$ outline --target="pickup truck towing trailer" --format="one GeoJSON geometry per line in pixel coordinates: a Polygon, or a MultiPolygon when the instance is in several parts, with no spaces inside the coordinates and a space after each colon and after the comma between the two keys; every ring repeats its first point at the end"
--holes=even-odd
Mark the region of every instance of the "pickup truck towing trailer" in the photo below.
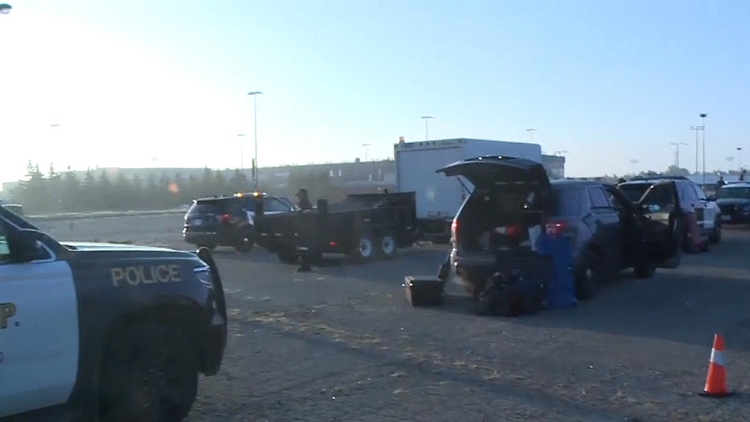
{"type": "Polygon", "coordinates": [[[394,144],[394,157],[396,165],[396,179],[399,192],[414,192],[416,199],[417,237],[422,240],[430,240],[440,243],[447,243],[450,238],[450,225],[464,200],[473,188],[470,182],[457,178],[448,178],[435,172],[439,169],[455,162],[475,157],[492,155],[501,156],[509,156],[526,159],[542,163],[542,153],[540,144],[461,138],[441,140],[401,143],[394,144]]]}
{"type": "Polygon", "coordinates": [[[313,261],[321,259],[323,253],[343,253],[358,261],[367,261],[375,258],[388,259],[394,256],[398,248],[410,247],[415,242],[416,207],[414,192],[404,193],[360,194],[348,195],[345,201],[328,205],[327,200],[319,200],[317,209],[272,215],[266,214],[256,206],[256,225],[258,245],[276,254],[281,262],[292,263],[297,261],[299,248],[304,247],[308,249],[308,255],[313,261]]]}

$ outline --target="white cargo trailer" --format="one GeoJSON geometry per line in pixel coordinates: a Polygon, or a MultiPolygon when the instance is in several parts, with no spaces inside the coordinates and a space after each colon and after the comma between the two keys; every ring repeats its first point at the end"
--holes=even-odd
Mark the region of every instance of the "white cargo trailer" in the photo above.
{"type": "Polygon", "coordinates": [[[474,187],[466,180],[435,173],[439,169],[458,160],[488,155],[497,155],[510,156],[542,162],[542,153],[540,144],[460,138],[456,139],[401,143],[395,144],[394,149],[397,187],[400,192],[416,192],[418,232],[421,238],[439,242],[447,242],[450,237],[450,224],[468,193],[474,187]]]}

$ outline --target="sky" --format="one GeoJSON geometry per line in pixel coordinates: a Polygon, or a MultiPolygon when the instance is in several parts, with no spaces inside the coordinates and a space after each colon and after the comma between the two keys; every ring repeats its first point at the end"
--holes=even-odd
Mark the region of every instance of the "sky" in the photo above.
{"type": "Polygon", "coordinates": [[[29,159],[45,168],[142,167],[249,167],[254,154],[254,109],[257,113],[258,163],[262,166],[390,158],[400,135],[408,142],[426,139],[424,115],[430,115],[428,139],[475,138],[539,142],[546,153],[565,151],[568,176],[589,176],[665,168],[675,163],[675,143],[680,144],[680,166],[695,169],[695,133],[689,127],[702,124],[698,114],[705,112],[706,170],[737,168],[743,161],[737,148],[750,148],[750,50],[750,1],[580,1],[254,0],[192,1],[11,0],[12,12],[0,17],[0,144],[3,148],[0,181],[14,180],[23,175],[29,159]],[[259,91],[256,110],[250,91],[259,91]]]}

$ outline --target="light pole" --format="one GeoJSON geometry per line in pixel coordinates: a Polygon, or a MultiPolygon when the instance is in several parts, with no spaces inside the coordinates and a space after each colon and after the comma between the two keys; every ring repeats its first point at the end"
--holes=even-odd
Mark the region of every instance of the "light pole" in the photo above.
{"type": "Polygon", "coordinates": [[[736,149],[738,153],[738,169],[741,173],[742,169],[742,149],[741,147],[737,147],[736,149]]]}
{"type": "Polygon", "coordinates": [[[727,173],[728,175],[731,171],[731,163],[734,159],[736,157],[730,156],[726,157],[725,158],[728,164],[728,169],[727,173]]]}
{"type": "Polygon", "coordinates": [[[424,119],[425,123],[425,139],[426,141],[429,140],[428,133],[428,122],[430,119],[434,119],[434,117],[430,116],[423,116],[420,118],[424,119]]]}
{"type": "Polygon", "coordinates": [[[696,132],[695,133],[695,174],[698,174],[699,170],[699,132],[702,128],[699,126],[691,126],[690,129],[696,132]]]}
{"type": "Polygon", "coordinates": [[[702,165],[703,163],[702,171],[703,173],[702,182],[705,187],[706,181],[705,182],[706,171],[706,154],[705,131],[705,119],[707,116],[706,112],[699,115],[701,117],[702,149],[702,165]]]}
{"type": "Polygon", "coordinates": [[[637,173],[636,167],[639,162],[639,160],[635,159],[631,159],[630,161],[633,167],[633,175],[635,176],[637,173]]]}
{"type": "Polygon", "coordinates": [[[238,134],[237,137],[239,138],[240,154],[240,170],[244,170],[244,138],[245,134],[238,134]]]}
{"type": "Polygon", "coordinates": [[[682,142],[678,142],[680,143],[674,142],[676,143],[670,143],[670,145],[672,145],[676,147],[675,154],[675,165],[679,170],[680,166],[680,146],[686,146],[689,144],[682,142]]]}
{"type": "Polygon", "coordinates": [[[6,3],[2,3],[1,5],[0,3],[0,14],[7,14],[11,12],[12,6],[6,3]]]}
{"type": "Polygon", "coordinates": [[[368,159],[368,147],[372,144],[366,143],[362,143],[364,144],[360,144],[364,147],[364,161],[367,161],[368,159]]]}
{"type": "Polygon", "coordinates": [[[254,91],[247,94],[253,96],[254,114],[254,151],[253,172],[253,176],[254,184],[257,191],[259,183],[258,182],[258,154],[257,131],[257,96],[263,93],[259,91],[254,91]]]}
{"type": "Polygon", "coordinates": [[[534,134],[537,130],[533,128],[530,128],[525,130],[529,133],[529,139],[530,143],[533,143],[534,134]]]}

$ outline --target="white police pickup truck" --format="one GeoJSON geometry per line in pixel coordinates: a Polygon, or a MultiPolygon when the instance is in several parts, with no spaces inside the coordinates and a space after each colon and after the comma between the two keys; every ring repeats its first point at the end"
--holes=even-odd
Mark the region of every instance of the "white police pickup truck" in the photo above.
{"type": "Polygon", "coordinates": [[[196,253],[157,248],[104,244],[60,243],[40,231],[26,220],[0,206],[0,421],[28,420],[183,421],[195,401],[199,374],[215,375],[221,366],[227,337],[227,319],[224,295],[219,273],[209,250],[203,248],[196,253]]]}

